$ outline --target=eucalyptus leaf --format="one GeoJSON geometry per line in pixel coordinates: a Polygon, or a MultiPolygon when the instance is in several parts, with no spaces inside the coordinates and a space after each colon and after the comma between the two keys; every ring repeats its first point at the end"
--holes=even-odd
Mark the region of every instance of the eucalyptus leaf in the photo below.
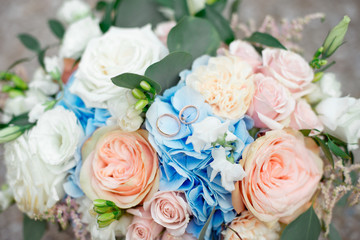
{"type": "Polygon", "coordinates": [[[323,140],[316,136],[313,137],[313,138],[321,148],[324,153],[326,157],[330,162],[333,167],[334,167],[334,162],[333,157],[328,146],[323,140]]]}
{"type": "Polygon", "coordinates": [[[321,230],[321,225],[319,220],[312,206],[307,211],[302,214],[287,226],[284,230],[281,236],[281,240],[318,240],[321,230]]]}
{"type": "Polygon", "coordinates": [[[110,28],[112,24],[112,15],[114,4],[115,3],[107,3],[107,5],[105,7],[105,12],[101,21],[99,24],[100,28],[103,33],[107,32],[110,28]]]}
{"type": "Polygon", "coordinates": [[[329,237],[328,235],[329,240],[340,240],[342,239],[339,233],[332,223],[330,225],[329,237]]]}
{"type": "Polygon", "coordinates": [[[189,16],[189,9],[187,4],[187,0],[174,0],[173,3],[173,5],[175,13],[175,18],[178,22],[183,16],[189,16]]]}
{"type": "Polygon", "coordinates": [[[96,4],[96,5],[95,9],[99,11],[101,11],[105,9],[108,4],[108,2],[104,1],[98,1],[96,4]]]}
{"type": "Polygon", "coordinates": [[[53,34],[59,39],[62,40],[65,33],[65,29],[61,22],[57,20],[53,19],[50,19],[48,22],[48,24],[53,34]]]}
{"type": "Polygon", "coordinates": [[[331,151],[332,152],[337,156],[338,156],[344,159],[350,159],[350,156],[347,154],[339,147],[332,141],[329,138],[329,141],[327,143],[331,151]]]}
{"type": "Polygon", "coordinates": [[[31,124],[28,120],[29,119],[28,114],[29,113],[23,113],[23,114],[16,116],[13,117],[8,124],[14,124],[12,125],[22,126],[26,125],[31,124]]]}
{"type": "Polygon", "coordinates": [[[41,51],[40,43],[39,42],[36,38],[29,34],[23,33],[24,34],[19,34],[18,37],[22,44],[28,49],[32,51],[37,52],[41,51]]]}
{"type": "Polygon", "coordinates": [[[23,216],[23,239],[26,240],[41,240],[45,232],[46,231],[47,225],[46,221],[38,221],[31,219],[25,214],[23,216]]]}
{"type": "Polygon", "coordinates": [[[258,32],[254,32],[251,36],[244,39],[245,40],[252,43],[257,43],[270,47],[278,48],[286,50],[286,49],[280,42],[280,41],[275,38],[271,35],[267,33],[258,32]]]}
{"type": "Polygon", "coordinates": [[[207,4],[212,6],[212,8],[220,14],[221,14],[224,9],[225,9],[227,2],[227,0],[207,0],[207,4]]]}
{"type": "Polygon", "coordinates": [[[173,52],[158,62],[155,63],[148,67],[144,75],[154,80],[161,85],[162,89],[165,90],[177,84],[179,80],[179,72],[190,67],[192,62],[192,56],[185,52],[173,52]]]}
{"type": "Polygon", "coordinates": [[[230,9],[230,13],[229,18],[230,20],[233,14],[237,14],[239,8],[241,4],[242,0],[235,0],[232,4],[230,9]]]}
{"type": "Polygon", "coordinates": [[[194,59],[199,57],[205,54],[211,55],[215,55],[216,51],[220,45],[220,38],[216,30],[210,22],[204,19],[199,18],[190,16],[185,16],[170,32],[168,36],[167,42],[170,52],[178,51],[182,51],[190,53],[194,59]]]}
{"type": "Polygon", "coordinates": [[[117,86],[125,88],[132,89],[139,87],[141,81],[146,81],[154,88],[157,93],[160,93],[161,91],[161,86],[156,82],[149,78],[148,77],[132,73],[125,73],[120,75],[119,75],[111,79],[113,83],[117,86]]]}
{"type": "Polygon", "coordinates": [[[203,240],[205,239],[205,235],[208,227],[210,223],[215,212],[215,206],[212,210],[212,211],[205,224],[201,230],[201,232],[200,232],[198,240],[203,240]]]}
{"type": "Polygon", "coordinates": [[[155,0],[122,0],[119,4],[118,8],[116,12],[115,25],[119,27],[141,27],[147,24],[152,24],[152,26],[156,26],[156,24],[165,20],[164,16],[160,13],[159,8],[158,10],[159,6],[155,0]]]}
{"type": "Polygon", "coordinates": [[[174,9],[174,2],[177,0],[155,0],[160,6],[172,9],[174,9]]]}

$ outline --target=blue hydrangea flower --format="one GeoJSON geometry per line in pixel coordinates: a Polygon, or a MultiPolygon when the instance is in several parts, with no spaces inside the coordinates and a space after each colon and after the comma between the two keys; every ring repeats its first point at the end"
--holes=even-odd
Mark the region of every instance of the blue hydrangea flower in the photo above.
{"type": "MultiPolygon", "coordinates": [[[[212,170],[210,164],[213,160],[211,153],[211,149],[201,151],[200,153],[195,151],[192,144],[186,144],[187,138],[192,135],[192,124],[181,124],[179,133],[172,137],[165,136],[160,133],[158,127],[162,131],[169,134],[178,132],[179,127],[177,121],[163,114],[169,114],[178,117],[180,111],[187,105],[194,105],[200,112],[196,123],[200,122],[207,117],[213,116],[211,108],[204,100],[200,93],[190,87],[185,85],[185,81],[181,80],[178,85],[169,89],[164,92],[163,96],[156,97],[155,101],[147,112],[147,118],[145,125],[150,134],[149,139],[152,144],[159,154],[161,174],[160,185],[160,190],[177,191],[184,191],[188,202],[195,218],[190,223],[186,231],[193,234],[197,237],[208,218],[214,206],[216,211],[207,232],[207,238],[209,239],[212,232],[219,234],[221,230],[221,224],[232,221],[236,214],[231,203],[231,193],[224,189],[221,184],[221,176],[218,174],[213,181],[209,181],[212,170]]],[[[244,118],[230,123],[229,130],[238,137],[234,158],[239,160],[244,148],[254,140],[252,138],[247,131],[253,127],[253,120],[246,116],[244,118]]],[[[208,57],[202,57],[194,62],[193,69],[200,65],[207,63],[208,57]]],[[[181,73],[181,77],[184,79],[189,72],[189,69],[181,73]]],[[[194,113],[189,113],[189,117],[194,119],[194,113]]],[[[225,120],[218,118],[223,122],[225,120]]]]}
{"type": "MultiPolygon", "coordinates": [[[[103,109],[91,108],[87,108],[81,98],[75,94],[71,93],[69,89],[75,78],[73,73],[68,82],[64,87],[63,93],[60,93],[58,96],[59,100],[57,104],[71,111],[75,114],[84,130],[85,136],[82,143],[99,127],[106,125],[106,120],[111,116],[107,109],[103,109]]],[[[64,188],[66,193],[70,196],[76,198],[80,197],[84,195],[80,187],[79,180],[79,176],[82,163],[81,154],[81,147],[79,147],[74,157],[76,158],[78,165],[69,171],[69,176],[66,183],[64,183],[64,188]]]]}

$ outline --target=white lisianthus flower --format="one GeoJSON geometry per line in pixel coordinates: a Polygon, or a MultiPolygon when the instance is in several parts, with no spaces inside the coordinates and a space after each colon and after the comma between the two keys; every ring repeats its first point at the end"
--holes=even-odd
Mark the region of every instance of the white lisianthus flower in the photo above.
{"type": "Polygon", "coordinates": [[[83,55],[77,72],[75,76],[76,78],[70,89],[73,93],[81,97],[87,107],[108,108],[108,101],[112,99],[117,99],[128,90],[116,86],[112,83],[111,78],[123,73],[128,72],[134,73],[142,75],[151,64],[161,60],[169,52],[152,31],[150,24],[141,28],[121,28],[113,27],[101,37],[93,38],[88,44],[83,55]]]}
{"type": "Polygon", "coordinates": [[[87,229],[90,233],[92,240],[114,240],[118,237],[124,237],[126,234],[128,226],[130,225],[132,220],[132,216],[128,214],[123,215],[118,221],[115,221],[105,228],[99,228],[97,224],[97,220],[95,216],[90,213],[93,213],[92,207],[93,209],[93,204],[91,200],[86,197],[76,199],[80,207],[78,210],[82,215],[81,221],[87,224],[87,229]]]}
{"type": "Polygon", "coordinates": [[[251,212],[247,211],[243,211],[240,216],[234,219],[231,223],[229,227],[222,233],[225,240],[235,240],[239,239],[238,234],[244,240],[276,240],[280,239],[280,234],[281,228],[279,223],[277,221],[271,228],[256,218],[251,212]]]}
{"type": "Polygon", "coordinates": [[[33,76],[32,80],[29,84],[29,89],[31,89],[39,91],[48,96],[56,94],[59,90],[59,86],[58,83],[54,82],[50,75],[46,74],[42,68],[38,68],[35,72],[33,76]]]}
{"type": "Polygon", "coordinates": [[[342,93],[341,90],[341,83],[336,79],[336,75],[333,73],[326,73],[321,79],[320,81],[315,84],[315,87],[313,92],[306,96],[306,98],[309,102],[309,103],[313,104],[317,103],[326,98],[333,97],[340,97],[342,93]]]}
{"type": "Polygon", "coordinates": [[[198,152],[211,148],[211,143],[215,142],[226,133],[227,135],[225,141],[234,141],[238,138],[228,130],[229,125],[231,121],[227,121],[223,123],[216,117],[206,117],[203,121],[193,124],[192,123],[193,131],[192,136],[189,136],[186,142],[186,144],[192,143],[195,151],[198,152]]]}
{"type": "Polygon", "coordinates": [[[33,218],[42,214],[55,205],[58,201],[62,199],[64,195],[64,191],[62,185],[66,177],[66,173],[58,174],[54,174],[51,170],[51,166],[40,160],[37,154],[33,154],[30,150],[28,133],[25,133],[15,140],[4,145],[5,149],[4,157],[7,170],[6,176],[8,184],[13,191],[14,198],[18,207],[21,211],[26,213],[33,218]]]}
{"type": "Polygon", "coordinates": [[[316,110],[319,116],[320,121],[324,124],[328,133],[332,134],[342,140],[348,143],[350,149],[357,149],[360,136],[360,99],[356,99],[351,97],[345,97],[341,98],[328,98],[322,101],[317,105],[316,110]]]}
{"type": "Polygon", "coordinates": [[[50,171],[56,174],[60,174],[74,167],[76,163],[74,155],[77,148],[83,135],[83,131],[74,113],[59,106],[44,113],[37,122],[36,126],[34,127],[29,135],[30,142],[30,146],[32,153],[37,155],[44,163],[49,165],[50,171]]]}
{"type": "Polygon", "coordinates": [[[239,181],[241,181],[246,175],[246,174],[242,166],[239,164],[232,163],[227,160],[227,156],[225,148],[221,147],[212,150],[212,156],[214,160],[214,161],[210,163],[210,167],[211,166],[213,170],[211,174],[210,181],[214,181],[213,180],[220,171],[221,177],[221,183],[224,188],[228,191],[231,192],[235,189],[234,182],[239,181]]]}
{"type": "Polygon", "coordinates": [[[3,185],[1,188],[0,193],[0,213],[8,208],[14,200],[13,193],[12,189],[7,185],[3,185]]]}
{"type": "Polygon", "coordinates": [[[187,3],[189,11],[191,15],[194,15],[201,10],[205,8],[206,0],[187,0],[187,3]]]}
{"type": "Polygon", "coordinates": [[[68,27],[64,36],[60,50],[60,56],[63,58],[70,58],[77,59],[81,56],[87,45],[90,40],[95,37],[101,36],[101,31],[99,25],[99,21],[89,16],[87,17],[75,22],[68,27]]]}
{"type": "Polygon", "coordinates": [[[62,5],[57,13],[57,17],[62,21],[68,24],[72,23],[90,15],[91,13],[91,9],[90,5],[89,5],[83,1],[79,0],[66,0],[62,5]]]}
{"type": "Polygon", "coordinates": [[[45,57],[44,60],[45,67],[46,71],[52,78],[57,79],[59,78],[60,79],[62,71],[63,71],[63,64],[60,58],[56,56],[52,56],[54,57],[45,57]]]}
{"type": "Polygon", "coordinates": [[[114,99],[109,101],[108,108],[109,111],[112,116],[107,121],[107,125],[118,125],[122,130],[130,132],[138,130],[143,122],[143,118],[140,115],[142,111],[140,110],[135,110],[134,106],[137,100],[131,95],[131,90],[127,90],[126,92],[119,97],[119,99],[114,99]]]}
{"type": "Polygon", "coordinates": [[[28,115],[29,119],[30,124],[31,123],[35,123],[41,116],[42,115],[45,113],[46,105],[47,104],[41,103],[37,103],[39,104],[35,105],[33,109],[32,108],[28,115]]]}

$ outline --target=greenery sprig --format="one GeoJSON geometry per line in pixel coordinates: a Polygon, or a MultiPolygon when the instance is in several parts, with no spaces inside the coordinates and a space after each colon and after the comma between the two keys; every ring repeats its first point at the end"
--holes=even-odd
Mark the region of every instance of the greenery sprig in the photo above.
{"type": "Polygon", "coordinates": [[[104,228],[108,226],[113,222],[120,219],[121,217],[125,212],[124,210],[117,207],[115,203],[111,201],[102,199],[97,199],[93,201],[94,206],[93,209],[96,214],[97,212],[97,221],[99,228],[104,228]]]}

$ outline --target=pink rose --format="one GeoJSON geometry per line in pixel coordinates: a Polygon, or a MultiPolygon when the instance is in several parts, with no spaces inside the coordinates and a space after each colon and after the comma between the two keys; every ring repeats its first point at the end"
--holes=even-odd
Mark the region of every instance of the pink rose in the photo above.
{"type": "Polygon", "coordinates": [[[100,198],[113,201],[121,208],[129,208],[137,205],[143,202],[146,197],[150,197],[158,190],[159,180],[158,158],[155,151],[147,140],[147,133],[144,129],[133,132],[127,132],[111,127],[103,127],[95,131],[92,136],[84,145],[82,151],[82,156],[84,160],[80,175],[80,182],[82,189],[87,196],[92,200],[100,198]]]}
{"type": "Polygon", "coordinates": [[[171,232],[166,231],[165,232],[162,237],[161,240],[196,240],[197,238],[190,234],[188,234],[186,233],[180,236],[175,236],[170,233],[171,232]]]}
{"type": "Polygon", "coordinates": [[[262,52],[264,71],[287,87],[295,96],[299,97],[309,93],[313,90],[313,86],[311,83],[314,77],[314,73],[312,69],[306,61],[300,55],[290,51],[279,49],[266,49],[262,52]]]}
{"type": "Polygon", "coordinates": [[[233,205],[238,213],[244,210],[244,204],[249,211],[261,221],[274,225],[277,221],[289,223],[309,207],[308,204],[316,190],[323,173],[323,163],[319,155],[319,148],[311,138],[305,138],[300,132],[290,129],[280,130],[269,131],[263,136],[245,148],[241,162],[247,175],[242,181],[236,183],[236,187],[232,194],[233,205]]]}
{"type": "Polygon", "coordinates": [[[323,129],[323,126],[318,117],[312,109],[310,105],[305,101],[305,100],[302,99],[298,100],[296,105],[295,110],[291,116],[291,118],[290,127],[291,127],[298,130],[303,129],[316,129],[320,131],[324,130],[323,129]]]}
{"type": "Polygon", "coordinates": [[[126,240],[153,240],[155,239],[159,236],[163,229],[164,228],[152,220],[150,213],[146,211],[142,208],[138,208],[136,209],[129,209],[127,212],[134,215],[132,222],[129,226],[126,235],[126,240]]]}
{"type": "Polygon", "coordinates": [[[247,42],[239,40],[234,40],[236,41],[231,42],[229,46],[229,52],[233,55],[235,55],[239,57],[243,60],[250,64],[253,67],[254,71],[260,66],[262,65],[262,60],[260,56],[253,46],[247,42]]]}
{"type": "Polygon", "coordinates": [[[295,105],[295,100],[292,96],[288,89],[278,82],[271,77],[267,77],[262,74],[256,74],[253,79],[255,86],[255,93],[251,104],[247,112],[253,119],[256,127],[260,128],[281,129],[289,125],[290,119],[290,114],[294,111],[295,105]]]}
{"type": "Polygon", "coordinates": [[[156,193],[150,200],[144,203],[144,209],[151,212],[151,215],[155,222],[167,228],[168,232],[175,236],[179,236],[183,235],[190,219],[191,211],[189,206],[185,199],[184,194],[179,192],[160,192],[162,191],[156,193]]]}
{"type": "Polygon", "coordinates": [[[162,22],[157,25],[154,31],[157,36],[162,43],[166,46],[167,44],[167,38],[170,31],[176,24],[176,22],[174,21],[168,21],[166,22],[162,22]]]}

